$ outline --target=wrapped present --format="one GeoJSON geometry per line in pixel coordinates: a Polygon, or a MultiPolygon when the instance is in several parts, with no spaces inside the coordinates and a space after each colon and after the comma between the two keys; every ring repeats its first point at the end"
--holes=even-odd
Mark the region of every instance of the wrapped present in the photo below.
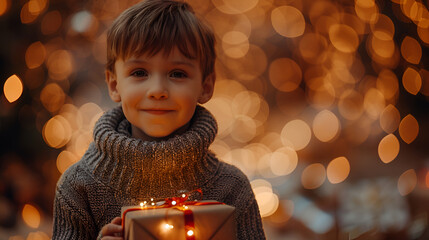
{"type": "Polygon", "coordinates": [[[231,239],[236,239],[236,232],[235,209],[234,207],[215,201],[184,201],[183,198],[169,198],[163,204],[153,205],[142,204],[139,206],[130,206],[122,208],[122,221],[124,232],[123,236],[127,239],[131,240],[136,239],[175,239],[179,240],[184,239],[188,240],[213,239],[218,239],[222,240],[231,239]]]}

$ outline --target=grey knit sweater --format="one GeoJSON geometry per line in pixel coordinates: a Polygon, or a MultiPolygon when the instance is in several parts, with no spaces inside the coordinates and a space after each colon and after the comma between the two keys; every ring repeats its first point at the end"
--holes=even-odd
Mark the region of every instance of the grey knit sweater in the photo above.
{"type": "Polygon", "coordinates": [[[54,206],[54,216],[53,239],[96,239],[100,229],[115,217],[120,216],[121,206],[136,205],[141,202],[154,198],[159,200],[178,195],[182,191],[188,191],[198,188],[202,188],[204,200],[215,200],[236,207],[237,234],[238,239],[265,239],[259,211],[254,195],[247,178],[240,170],[233,166],[219,160],[207,149],[213,141],[217,132],[217,124],[212,115],[202,107],[198,106],[192,119],[189,129],[184,133],[159,142],[149,142],[138,139],[132,138],[130,132],[130,123],[126,120],[120,106],[105,113],[97,122],[94,129],[94,140],[81,160],[69,168],[61,177],[57,184],[54,206]]]}

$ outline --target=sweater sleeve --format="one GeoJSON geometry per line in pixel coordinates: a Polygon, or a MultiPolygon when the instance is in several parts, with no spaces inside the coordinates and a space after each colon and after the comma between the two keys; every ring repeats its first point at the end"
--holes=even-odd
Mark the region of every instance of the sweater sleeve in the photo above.
{"type": "Polygon", "coordinates": [[[62,176],[62,180],[59,181],[54,202],[54,214],[53,233],[52,240],[61,239],[96,239],[98,232],[98,230],[95,225],[93,218],[90,213],[87,202],[84,198],[85,194],[76,190],[80,188],[75,186],[77,183],[66,177],[62,176]]]}
{"type": "Polygon", "coordinates": [[[247,176],[240,170],[234,166],[228,165],[224,165],[229,169],[223,172],[227,177],[222,178],[226,181],[225,186],[229,185],[228,189],[229,195],[226,200],[226,203],[236,207],[237,240],[261,240],[266,239],[262,223],[262,221],[258,205],[253,191],[247,176]]]}
{"type": "Polygon", "coordinates": [[[261,216],[260,215],[259,208],[255,199],[253,198],[248,207],[237,216],[237,238],[241,240],[243,239],[250,240],[256,240],[265,239],[265,236],[262,224],[261,216]]]}

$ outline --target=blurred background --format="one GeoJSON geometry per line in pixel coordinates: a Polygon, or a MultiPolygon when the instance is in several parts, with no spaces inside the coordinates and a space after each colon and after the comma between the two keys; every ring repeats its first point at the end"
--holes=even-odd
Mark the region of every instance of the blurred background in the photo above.
{"type": "MultiPolygon", "coordinates": [[[[268,239],[429,239],[428,221],[429,205],[429,17],[428,0],[189,0],[195,12],[212,25],[216,35],[218,56],[216,64],[217,79],[214,97],[205,106],[213,112],[219,123],[219,134],[211,149],[223,160],[234,164],[244,171],[251,181],[261,212],[268,239]]],[[[106,28],[120,12],[138,1],[132,0],[0,0],[0,239],[17,240],[50,239],[52,232],[52,207],[57,180],[68,167],[79,160],[92,140],[92,127],[103,112],[115,105],[108,96],[104,78],[106,28]]]]}

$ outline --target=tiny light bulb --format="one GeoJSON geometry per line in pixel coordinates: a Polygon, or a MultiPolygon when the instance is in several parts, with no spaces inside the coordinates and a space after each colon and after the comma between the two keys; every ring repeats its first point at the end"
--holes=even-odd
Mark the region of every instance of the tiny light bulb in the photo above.
{"type": "Polygon", "coordinates": [[[184,209],[188,209],[188,206],[184,205],[183,206],[184,209]]]}
{"type": "Polygon", "coordinates": [[[176,205],[176,201],[172,201],[172,205],[176,205]]]}
{"type": "Polygon", "coordinates": [[[144,205],[143,201],[142,203],[141,201],[140,206],[143,207],[144,205]]]}
{"type": "Polygon", "coordinates": [[[155,205],[156,204],[152,202],[151,205],[155,205]]]}
{"type": "Polygon", "coordinates": [[[164,225],[164,228],[167,230],[173,229],[174,227],[174,226],[167,223],[164,225]]]}
{"type": "Polygon", "coordinates": [[[155,199],[151,198],[151,202],[152,201],[155,199]]]}
{"type": "Polygon", "coordinates": [[[186,198],[186,194],[182,194],[183,199],[185,196],[186,198]]]}
{"type": "Polygon", "coordinates": [[[187,233],[188,236],[193,236],[194,234],[193,230],[188,230],[187,233]]]}
{"type": "Polygon", "coordinates": [[[143,204],[146,205],[147,201],[144,201],[143,204]]]}

